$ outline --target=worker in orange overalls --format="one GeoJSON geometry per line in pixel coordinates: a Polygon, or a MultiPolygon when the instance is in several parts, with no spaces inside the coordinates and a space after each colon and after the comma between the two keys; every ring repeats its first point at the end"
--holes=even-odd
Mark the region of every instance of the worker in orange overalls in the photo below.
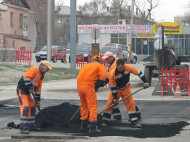
{"type": "MultiPolygon", "coordinates": [[[[144,88],[148,88],[149,86],[142,72],[135,68],[125,63],[123,59],[118,59],[116,63],[116,68],[114,68],[111,72],[109,76],[109,82],[112,93],[112,96],[110,96],[107,102],[106,107],[106,108],[112,104],[113,103],[115,104],[113,105],[118,105],[118,101],[120,97],[123,98],[131,94],[130,76],[130,72],[131,73],[135,75],[138,75],[140,78],[144,83],[144,88]]],[[[137,128],[137,127],[141,127],[140,122],[139,124],[140,119],[138,114],[140,113],[137,106],[135,106],[135,103],[132,96],[131,96],[122,101],[125,103],[129,116],[130,122],[131,120],[132,127],[137,128]]],[[[104,123],[108,125],[108,123],[111,118],[111,113],[113,109],[114,108],[111,108],[104,112],[102,120],[104,123]]]]}
{"type": "MultiPolygon", "coordinates": [[[[106,64],[107,63],[109,66],[109,70],[108,68],[106,83],[105,83],[106,85],[109,81],[109,75],[112,70],[116,67],[116,62],[118,59],[119,58],[115,58],[112,52],[108,51],[107,51],[102,58],[106,64]]],[[[113,111],[110,113],[112,114],[114,119],[118,120],[122,120],[121,113],[118,105],[117,105],[113,107],[113,111]]],[[[106,122],[104,124],[104,120],[102,124],[101,124],[103,127],[107,125],[106,122]]],[[[110,89],[109,99],[111,96],[112,98],[112,93],[110,89]]]]}
{"type": "Polygon", "coordinates": [[[20,110],[20,125],[21,133],[24,134],[28,134],[29,132],[29,130],[34,131],[40,131],[40,129],[36,127],[35,122],[35,118],[36,110],[35,105],[38,107],[40,107],[40,99],[41,93],[42,81],[46,72],[48,72],[48,70],[52,70],[51,63],[48,61],[42,61],[40,65],[38,66],[29,68],[26,72],[24,76],[22,76],[18,83],[17,89],[17,93],[19,102],[20,110]],[[35,103],[30,94],[30,93],[34,93],[36,102],[35,103]]]}
{"type": "Polygon", "coordinates": [[[106,70],[104,65],[99,62],[101,61],[100,56],[95,55],[92,59],[93,62],[85,65],[80,69],[77,81],[77,85],[78,91],[80,97],[81,105],[81,111],[80,109],[81,118],[80,116],[81,122],[81,129],[82,131],[87,130],[88,126],[88,120],[90,125],[89,128],[89,133],[100,132],[101,132],[97,127],[97,100],[95,88],[95,85],[99,87],[104,86],[105,81],[107,76],[106,75],[106,70]]]}

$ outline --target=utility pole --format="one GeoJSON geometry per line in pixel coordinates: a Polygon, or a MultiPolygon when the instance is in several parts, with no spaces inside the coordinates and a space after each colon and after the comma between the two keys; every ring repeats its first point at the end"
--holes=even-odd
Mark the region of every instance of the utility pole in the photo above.
{"type": "MultiPolygon", "coordinates": [[[[134,10],[134,4],[135,0],[132,0],[131,11],[131,16],[130,27],[130,31],[128,41],[128,53],[132,52],[131,51],[132,39],[132,30],[133,24],[134,10]]],[[[129,53],[127,59],[129,63],[129,61],[130,55],[129,53]]]]}
{"type": "Polygon", "coordinates": [[[71,52],[70,57],[71,61],[70,66],[71,72],[75,74],[76,74],[76,0],[70,0],[70,54],[71,52]]]}
{"type": "Polygon", "coordinates": [[[51,17],[52,11],[52,0],[48,0],[47,11],[47,16],[48,14],[47,21],[47,60],[51,62],[51,39],[52,25],[52,15],[51,17]]]}

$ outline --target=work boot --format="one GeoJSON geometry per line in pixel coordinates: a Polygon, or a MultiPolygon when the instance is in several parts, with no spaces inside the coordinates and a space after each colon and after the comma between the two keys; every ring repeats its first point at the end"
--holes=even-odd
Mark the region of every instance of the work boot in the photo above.
{"type": "Polygon", "coordinates": [[[41,128],[36,127],[32,127],[31,129],[30,127],[30,131],[41,132],[41,128]]]}
{"type": "Polygon", "coordinates": [[[142,121],[141,114],[138,107],[136,105],[135,107],[138,119],[139,123],[140,122],[142,121]]]}
{"type": "Polygon", "coordinates": [[[134,120],[136,121],[131,121],[131,127],[134,128],[142,128],[142,125],[137,121],[139,120],[134,120]]]}
{"type": "Polygon", "coordinates": [[[81,125],[80,130],[83,131],[87,130],[88,126],[88,120],[81,120],[81,125]]]}
{"type": "Polygon", "coordinates": [[[116,108],[113,108],[112,114],[114,119],[118,120],[122,120],[120,109],[118,107],[114,107],[116,108]]]}
{"type": "Polygon", "coordinates": [[[21,129],[21,134],[29,134],[29,130],[27,129],[21,129]]]}
{"type": "Polygon", "coordinates": [[[107,120],[103,120],[101,124],[101,127],[108,127],[108,121],[107,120]]]}
{"type": "Polygon", "coordinates": [[[101,131],[102,130],[98,130],[97,123],[98,122],[90,122],[89,131],[89,133],[100,133],[101,131]]]}

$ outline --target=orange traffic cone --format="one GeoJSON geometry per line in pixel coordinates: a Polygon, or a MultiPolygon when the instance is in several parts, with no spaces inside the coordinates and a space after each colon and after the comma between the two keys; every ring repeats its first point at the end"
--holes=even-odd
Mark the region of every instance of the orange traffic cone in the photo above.
{"type": "Polygon", "coordinates": [[[176,88],[176,89],[174,93],[174,98],[181,98],[182,96],[180,91],[180,87],[178,82],[176,88]]]}

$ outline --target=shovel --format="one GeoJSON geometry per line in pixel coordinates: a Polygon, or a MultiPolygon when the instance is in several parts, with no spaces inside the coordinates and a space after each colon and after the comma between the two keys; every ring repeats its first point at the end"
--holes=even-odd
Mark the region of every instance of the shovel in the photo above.
{"type": "Polygon", "coordinates": [[[39,108],[36,104],[37,101],[35,97],[34,93],[31,93],[33,97],[35,104],[35,106],[39,111],[41,117],[40,117],[43,121],[43,123],[41,123],[41,127],[47,127],[53,123],[49,120],[45,119],[45,118],[41,109],[40,110],[40,106],[39,108]]]}
{"type": "Polygon", "coordinates": [[[80,106],[77,110],[70,118],[63,126],[62,124],[63,127],[67,127],[70,122],[75,118],[80,111],[80,106]]]}
{"type": "MultiPolygon", "coordinates": [[[[144,89],[144,87],[143,87],[139,89],[127,96],[119,100],[118,99],[118,104],[122,101],[131,96],[144,89]]],[[[107,110],[115,106],[116,105],[112,104],[111,105],[107,107],[107,108],[97,114],[99,115],[106,111],[107,110]]]]}

